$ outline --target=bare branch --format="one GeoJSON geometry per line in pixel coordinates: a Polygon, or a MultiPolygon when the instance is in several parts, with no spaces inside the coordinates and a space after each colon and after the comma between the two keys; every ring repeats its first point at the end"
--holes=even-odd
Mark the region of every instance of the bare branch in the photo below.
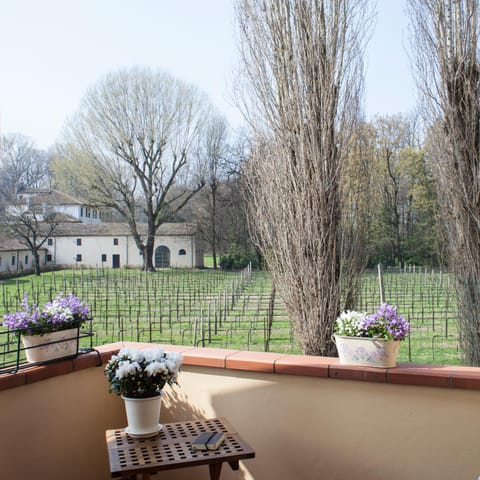
{"type": "Polygon", "coordinates": [[[69,149],[64,149],[71,158],[83,160],[90,175],[88,183],[88,197],[91,202],[112,207],[128,222],[138,246],[144,257],[144,270],[154,270],[152,259],[154,236],[161,224],[172,219],[204,184],[202,170],[198,168],[199,154],[198,150],[200,143],[205,142],[206,126],[212,110],[206,97],[198,90],[175,79],[168,74],[144,69],[131,69],[109,74],[88,91],[83,100],[80,110],[70,124],[66,139],[69,149]],[[144,221],[147,225],[146,237],[142,238],[136,226],[144,221]]]}
{"type": "Polygon", "coordinates": [[[294,322],[305,353],[327,355],[335,353],[331,338],[334,321],[339,312],[341,293],[341,197],[340,184],[343,164],[352,132],[359,114],[363,77],[362,53],[369,22],[367,1],[361,0],[240,0],[237,9],[241,36],[244,74],[248,81],[249,95],[243,102],[244,110],[257,137],[246,172],[250,207],[250,218],[257,243],[263,252],[291,317],[294,322]]]}
{"type": "Polygon", "coordinates": [[[456,274],[458,284],[461,326],[460,338],[467,362],[473,365],[480,365],[480,145],[480,74],[478,52],[478,0],[409,0],[415,46],[418,83],[427,101],[430,131],[430,160],[438,175],[439,197],[443,204],[442,210],[451,248],[451,264],[456,274]]]}

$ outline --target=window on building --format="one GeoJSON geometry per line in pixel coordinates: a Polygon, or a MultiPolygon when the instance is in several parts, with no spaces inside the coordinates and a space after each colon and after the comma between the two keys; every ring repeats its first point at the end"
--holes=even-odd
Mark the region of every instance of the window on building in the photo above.
{"type": "Polygon", "coordinates": [[[47,244],[48,246],[52,246],[53,244],[53,239],[49,238],[47,240],[47,244]]]}
{"type": "Polygon", "coordinates": [[[48,262],[52,262],[52,256],[51,254],[47,254],[46,257],[46,261],[48,262]]]}
{"type": "Polygon", "coordinates": [[[83,211],[83,207],[81,207],[80,210],[80,216],[83,217],[84,212],[83,211]]]}
{"type": "Polygon", "coordinates": [[[28,255],[25,255],[24,260],[24,264],[27,265],[28,265],[29,261],[29,259],[28,255]]]}
{"type": "Polygon", "coordinates": [[[76,240],[76,244],[77,246],[81,246],[82,244],[82,240],[81,238],[77,238],[76,240]]]}
{"type": "Polygon", "coordinates": [[[97,210],[95,209],[93,209],[93,218],[96,219],[97,217],[97,210]]]}
{"type": "Polygon", "coordinates": [[[16,258],[14,254],[11,258],[11,265],[14,266],[16,261],[16,258]]]}
{"type": "Polygon", "coordinates": [[[117,245],[118,247],[119,243],[119,242],[118,238],[114,238],[113,241],[113,245],[117,245]]]}
{"type": "Polygon", "coordinates": [[[107,254],[102,254],[101,256],[101,260],[102,262],[106,262],[107,260],[107,254]]]}
{"type": "Polygon", "coordinates": [[[180,249],[178,253],[179,256],[186,255],[186,250],[184,249],[180,249]]]}
{"type": "Polygon", "coordinates": [[[82,256],[81,254],[77,254],[76,257],[76,262],[81,262],[82,260],[82,256]]]}
{"type": "Polygon", "coordinates": [[[85,209],[85,217],[90,218],[90,209],[91,208],[87,207],[85,209]]]}

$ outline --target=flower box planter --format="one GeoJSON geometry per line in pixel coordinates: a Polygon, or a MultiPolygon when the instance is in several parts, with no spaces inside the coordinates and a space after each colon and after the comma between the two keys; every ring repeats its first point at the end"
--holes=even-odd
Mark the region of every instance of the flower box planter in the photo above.
{"type": "Polygon", "coordinates": [[[25,293],[22,302],[22,310],[5,314],[3,324],[8,330],[0,332],[0,343],[8,348],[10,354],[7,361],[0,364],[0,373],[13,372],[26,367],[63,358],[71,358],[79,354],[81,349],[83,353],[92,350],[92,340],[86,349],[84,341],[80,349],[81,339],[93,336],[89,306],[73,294],[64,295],[60,294],[53,300],[40,306],[29,302],[28,293],[25,293]]]}
{"type": "Polygon", "coordinates": [[[48,333],[41,335],[22,335],[22,340],[24,347],[26,357],[28,362],[33,363],[50,361],[55,359],[74,356],[78,353],[79,337],[79,328],[72,328],[70,329],[48,333]]]}
{"type": "Polygon", "coordinates": [[[367,366],[379,368],[391,368],[396,367],[397,359],[399,351],[400,341],[396,340],[392,340],[380,339],[334,335],[334,340],[336,344],[341,364],[345,364],[367,366]]]}
{"type": "Polygon", "coordinates": [[[383,303],[374,314],[370,314],[348,310],[340,314],[336,321],[333,339],[336,345],[341,364],[357,365],[384,368],[392,368],[396,366],[400,343],[408,335],[410,328],[409,322],[398,313],[395,306],[383,303]]]}

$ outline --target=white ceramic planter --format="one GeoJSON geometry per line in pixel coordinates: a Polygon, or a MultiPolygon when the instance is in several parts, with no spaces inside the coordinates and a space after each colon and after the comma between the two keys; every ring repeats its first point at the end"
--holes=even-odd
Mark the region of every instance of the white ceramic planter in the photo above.
{"type": "Polygon", "coordinates": [[[396,366],[397,359],[400,345],[400,341],[396,340],[391,340],[356,337],[347,337],[338,335],[334,335],[334,339],[338,352],[341,364],[346,364],[368,366],[380,368],[392,368],[396,366]]]}
{"type": "Polygon", "coordinates": [[[58,358],[76,355],[78,348],[78,328],[49,333],[42,335],[22,335],[22,340],[25,350],[27,361],[32,363],[37,362],[44,362],[58,358]]]}
{"type": "Polygon", "coordinates": [[[158,396],[147,398],[131,398],[121,395],[124,400],[128,425],[125,429],[126,433],[133,437],[148,437],[156,435],[160,431],[162,427],[159,423],[161,406],[161,394],[157,395],[158,396]]]}

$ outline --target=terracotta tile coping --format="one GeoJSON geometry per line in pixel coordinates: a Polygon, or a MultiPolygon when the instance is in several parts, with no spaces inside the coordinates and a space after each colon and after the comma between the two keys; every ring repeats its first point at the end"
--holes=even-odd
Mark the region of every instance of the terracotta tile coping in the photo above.
{"type": "Polygon", "coordinates": [[[257,372],[319,377],[380,383],[480,390],[480,368],[470,367],[442,366],[401,363],[394,369],[384,369],[340,364],[337,358],[233,350],[217,348],[201,348],[173,345],[162,345],[147,343],[125,342],[98,346],[94,352],[81,355],[74,359],[60,361],[45,365],[23,369],[17,372],[0,375],[0,390],[8,389],[84,369],[104,365],[112,355],[125,346],[136,348],[163,348],[167,351],[177,351],[183,354],[185,365],[210,367],[257,372]]]}

